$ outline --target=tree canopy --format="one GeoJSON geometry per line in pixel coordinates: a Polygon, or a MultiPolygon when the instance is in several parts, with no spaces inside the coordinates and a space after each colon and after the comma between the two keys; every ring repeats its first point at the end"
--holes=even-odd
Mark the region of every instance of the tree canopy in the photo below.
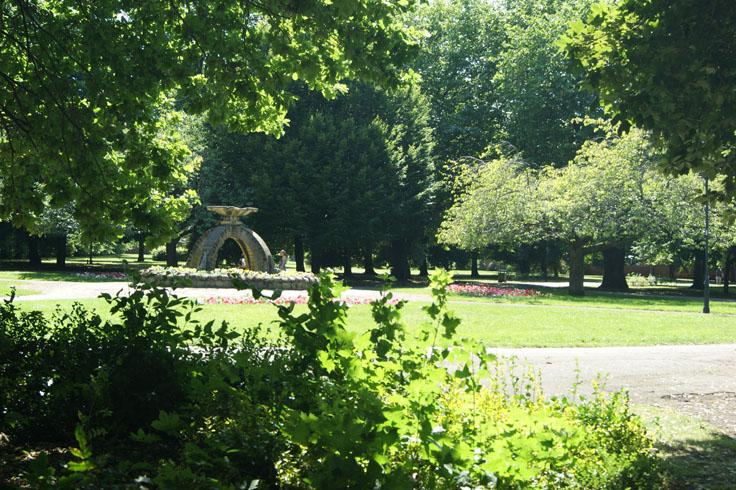
{"type": "Polygon", "coordinates": [[[695,0],[622,0],[596,5],[588,19],[575,21],[559,43],[574,68],[585,75],[585,86],[597,93],[604,107],[625,130],[631,125],[651,130],[665,148],[664,168],[670,173],[682,175],[693,169],[712,179],[719,174],[725,176],[722,195],[736,198],[736,161],[732,152],[736,139],[736,93],[733,89],[733,81],[736,76],[736,13],[730,0],[699,1],[695,0]]]}
{"type": "Polygon", "coordinates": [[[624,137],[617,137],[609,127],[603,140],[586,142],[570,165],[562,169],[548,168],[539,170],[526,167],[523,161],[498,160],[468,168],[461,178],[461,190],[453,207],[448,211],[439,235],[441,241],[467,248],[497,245],[512,247],[545,239],[560,240],[569,246],[570,294],[583,295],[583,260],[586,255],[629,244],[644,235],[654,216],[656,206],[683,206],[681,202],[668,201],[656,194],[665,178],[653,170],[653,163],[658,155],[650,146],[646,134],[639,130],[634,130],[624,137]]]}
{"type": "Polygon", "coordinates": [[[575,122],[579,118],[597,115],[600,111],[595,108],[591,109],[592,96],[579,90],[580,75],[572,73],[565,69],[565,60],[554,43],[566,30],[570,18],[582,15],[589,10],[590,0],[505,0],[504,5],[504,17],[506,36],[502,51],[498,58],[498,71],[493,80],[500,106],[504,113],[503,136],[527,162],[542,166],[548,165],[563,166],[572,160],[584,141],[593,136],[590,128],[575,122]]]}
{"type": "Polygon", "coordinates": [[[171,227],[170,214],[186,203],[170,194],[177,184],[185,180],[189,169],[182,165],[187,152],[177,132],[177,111],[208,114],[210,122],[223,122],[238,132],[257,130],[280,134],[288,105],[294,97],[287,87],[297,78],[330,96],[341,90],[344,78],[357,77],[392,86],[402,77],[400,70],[415,52],[412,32],[397,19],[414,5],[414,0],[391,2],[368,0],[292,2],[268,0],[264,2],[223,0],[156,1],[102,0],[91,2],[9,0],[0,7],[0,216],[33,229],[38,215],[45,206],[59,207],[75,201],[75,217],[88,233],[103,239],[118,235],[126,220],[162,232],[171,227]]]}
{"type": "Polygon", "coordinates": [[[317,93],[304,94],[288,113],[290,123],[281,139],[259,134],[239,135],[218,130],[213,134],[197,179],[198,190],[205,204],[226,202],[241,205],[255,205],[261,209],[248,220],[268,242],[289,249],[293,242],[298,266],[302,265],[300,250],[310,251],[313,270],[326,266],[349,265],[353,259],[370,254],[379,247],[386,249],[387,258],[398,277],[409,276],[409,255],[423,244],[428,234],[435,188],[434,177],[433,139],[427,123],[428,107],[417,86],[413,85],[386,91],[364,83],[351,83],[349,93],[328,101],[317,93]]]}
{"type": "Polygon", "coordinates": [[[421,75],[421,86],[430,103],[430,124],[435,131],[437,157],[442,162],[465,155],[479,156],[489,144],[493,143],[500,132],[503,113],[498,101],[494,79],[497,69],[497,56],[501,51],[505,34],[501,15],[493,3],[482,0],[441,0],[422,5],[412,17],[410,22],[427,33],[421,44],[421,49],[412,66],[421,75]]]}
{"type": "Polygon", "coordinates": [[[582,76],[565,71],[565,60],[554,43],[565,32],[570,18],[588,11],[591,0],[506,0],[495,2],[483,0],[436,0],[417,10],[409,22],[427,32],[413,67],[420,74],[422,89],[427,94],[431,108],[430,123],[436,134],[438,160],[443,163],[464,156],[482,156],[489,147],[501,146],[501,154],[521,153],[526,161],[539,165],[565,165],[590,133],[579,125],[570,123],[573,119],[587,115],[593,96],[580,91],[577,86],[582,76]]]}

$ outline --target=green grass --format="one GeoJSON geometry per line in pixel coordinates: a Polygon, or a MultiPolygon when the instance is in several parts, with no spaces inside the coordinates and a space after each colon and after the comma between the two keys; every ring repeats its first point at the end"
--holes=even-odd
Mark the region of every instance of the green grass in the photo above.
{"type": "Polygon", "coordinates": [[[86,278],[75,275],[75,272],[31,271],[0,271],[0,280],[33,280],[59,282],[100,282],[100,279],[86,278]]]}
{"type": "MultiPolygon", "coordinates": [[[[135,253],[118,254],[102,256],[93,256],[92,266],[115,266],[122,267],[123,261],[127,261],[129,267],[137,268],[142,267],[144,268],[153,265],[165,265],[165,261],[153,261],[150,254],[144,254],[144,262],[137,262],[138,255],[135,253]]],[[[88,265],[88,257],[79,256],[81,257],[71,257],[67,258],[67,263],[71,264],[88,265]]],[[[49,258],[44,262],[55,263],[55,259],[49,258]]]]}
{"type": "MultiPolygon", "coordinates": [[[[40,292],[35,290],[20,288],[15,288],[15,296],[22,296],[29,295],[40,294],[40,292]]],[[[11,291],[11,285],[6,285],[0,282],[0,297],[9,296],[11,291]]]]}
{"type": "MultiPolygon", "coordinates": [[[[637,290],[629,293],[621,293],[603,292],[595,290],[586,290],[584,297],[574,297],[569,295],[566,288],[548,288],[526,287],[547,294],[542,297],[527,296],[517,297],[510,296],[502,297],[481,297],[455,293],[450,293],[450,301],[507,304],[519,305],[558,306],[585,308],[627,309],[662,311],[702,312],[703,306],[702,292],[695,293],[686,289],[675,296],[648,291],[637,290]],[[684,296],[685,292],[694,296],[684,296]]],[[[736,295],[730,295],[730,300],[720,300],[714,297],[710,304],[711,313],[736,314],[736,295]]],[[[395,293],[408,294],[430,294],[429,288],[420,286],[412,287],[401,286],[393,289],[395,293]]],[[[490,286],[498,286],[498,283],[489,283],[490,286]]]]}
{"type": "MultiPolygon", "coordinates": [[[[736,322],[732,317],[714,314],[708,315],[679,312],[662,312],[592,309],[575,309],[553,306],[547,307],[485,303],[451,304],[451,308],[464,321],[457,331],[460,336],[480,340],[497,347],[623,346],[644,345],[726,343],[736,342],[736,322]]],[[[203,305],[199,319],[206,321],[212,319],[218,324],[224,320],[237,328],[248,328],[259,323],[270,324],[277,319],[276,309],[269,305],[203,305]]],[[[357,332],[365,331],[373,326],[369,306],[353,306],[349,312],[348,321],[350,329],[357,332]]],[[[427,318],[421,310],[422,302],[410,302],[402,311],[402,317],[410,329],[416,329],[427,318]]],[[[35,301],[31,303],[18,303],[22,309],[38,309],[50,314],[58,303],[67,309],[73,301],[35,301]]],[[[84,305],[102,312],[106,311],[106,304],[102,299],[81,300],[84,305]]],[[[306,306],[297,306],[297,313],[306,311],[306,306]]]]}
{"type": "MultiPolygon", "coordinates": [[[[158,261],[152,260],[150,254],[146,254],[144,258],[144,262],[137,262],[138,254],[132,253],[119,254],[99,256],[93,256],[92,264],[88,264],[89,256],[66,257],[66,264],[67,268],[74,269],[86,270],[91,272],[97,270],[111,270],[122,271],[126,268],[131,269],[144,269],[153,265],[165,265],[165,261],[158,261]]],[[[25,270],[26,269],[31,269],[27,260],[21,261],[5,260],[1,262],[4,269],[10,270],[15,269],[25,270]]],[[[52,271],[56,270],[56,259],[53,257],[46,257],[42,259],[42,269],[47,269],[52,271]]]]}
{"type": "MultiPolygon", "coordinates": [[[[545,297],[503,297],[495,298],[477,297],[461,294],[451,293],[450,301],[498,303],[597,308],[626,309],[664,311],[695,312],[702,312],[703,306],[703,297],[665,297],[635,293],[608,293],[592,291],[586,291],[586,296],[582,297],[569,296],[566,291],[553,290],[547,289],[545,297]]],[[[721,301],[713,300],[710,304],[711,313],[736,314],[736,301],[721,301]]],[[[417,289],[410,291],[417,294],[417,289]]]]}
{"type": "Polygon", "coordinates": [[[655,438],[658,451],[665,463],[665,468],[671,483],[671,488],[684,488],[715,490],[733,490],[736,479],[736,440],[725,435],[715,427],[705,422],[684,415],[668,408],[638,406],[633,409],[642,419],[655,438]]]}

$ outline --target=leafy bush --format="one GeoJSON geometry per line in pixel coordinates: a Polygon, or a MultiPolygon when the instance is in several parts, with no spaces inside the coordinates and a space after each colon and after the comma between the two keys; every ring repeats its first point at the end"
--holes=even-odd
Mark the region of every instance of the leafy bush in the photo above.
{"type": "Polygon", "coordinates": [[[71,441],[78,418],[116,433],[124,435],[154,420],[161,410],[173,410],[184,402],[191,364],[201,361],[201,355],[193,354],[187,342],[196,340],[196,332],[185,330],[177,324],[184,314],[177,309],[184,304],[184,300],[169,297],[164,289],[143,287],[130,295],[113,298],[103,295],[111,304],[111,313],[119,314],[118,321],[102,322],[100,317],[76,305],[67,313],[57,311],[50,326],[40,313],[19,313],[12,301],[5,301],[0,307],[0,319],[3,325],[0,340],[0,350],[3,354],[0,364],[4,386],[0,430],[9,430],[21,440],[71,441]]]}
{"type": "Polygon", "coordinates": [[[630,286],[653,286],[657,284],[656,278],[652,275],[644,276],[634,273],[629,273],[626,278],[627,282],[630,286]]]}
{"type": "MultiPolygon", "coordinates": [[[[152,260],[157,261],[167,261],[167,252],[165,246],[159,246],[161,247],[154,248],[151,252],[151,256],[152,260]]],[[[178,262],[186,262],[188,255],[188,251],[186,245],[177,245],[176,250],[176,254],[178,262]]]]}
{"type": "Polygon", "coordinates": [[[107,297],[116,319],[103,323],[98,316],[76,307],[70,314],[57,314],[52,328],[40,315],[20,313],[10,301],[0,307],[0,319],[11,328],[3,331],[1,354],[23,348],[23,355],[0,358],[13,393],[0,399],[1,428],[16,442],[31,448],[47,440],[55,416],[57,441],[75,445],[64,467],[42,453],[16,469],[32,487],[72,488],[122,486],[153,488],[496,488],[647,489],[660,487],[650,442],[637,418],[629,413],[625,395],[607,398],[599,394],[578,404],[568,400],[544,401],[532,377],[512,376],[486,347],[458,339],[455,333],[461,322],[447,309],[447,273],[434,275],[432,285],[433,303],[424,307],[428,320],[413,337],[401,322],[402,301],[395,302],[388,290],[371,307],[376,327],[359,334],[345,329],[348,305],[334,301],[343,288],[325,274],[309,291],[308,312],[296,315],[294,304],[278,304],[281,337],[271,342],[261,326],[236,334],[225,323],[218,328],[191,319],[198,306],[153,286],[126,297],[107,297]]]}
{"type": "Polygon", "coordinates": [[[664,276],[657,276],[649,275],[645,277],[635,273],[631,273],[626,277],[627,283],[631,286],[644,286],[667,285],[673,285],[677,283],[664,276]]]}

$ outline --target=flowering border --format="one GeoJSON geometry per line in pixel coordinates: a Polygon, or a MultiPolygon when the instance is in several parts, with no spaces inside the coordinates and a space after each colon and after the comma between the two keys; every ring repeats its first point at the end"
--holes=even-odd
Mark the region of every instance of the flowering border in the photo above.
{"type": "Polygon", "coordinates": [[[276,274],[234,268],[222,269],[215,269],[211,271],[194,269],[194,268],[153,266],[141,272],[144,281],[149,281],[157,280],[166,284],[171,284],[172,280],[176,279],[180,280],[185,279],[191,281],[193,288],[233,288],[232,280],[238,278],[259,289],[304,290],[318,282],[318,278],[314,274],[303,272],[288,272],[282,271],[276,274]]]}
{"type": "MultiPolygon", "coordinates": [[[[309,299],[306,295],[301,295],[294,297],[284,297],[271,300],[262,298],[256,299],[250,296],[234,297],[217,297],[215,296],[204,298],[197,301],[201,304],[224,304],[239,305],[262,304],[276,304],[280,305],[293,303],[299,305],[308,303],[309,299]]],[[[333,302],[352,306],[355,305],[368,305],[378,300],[371,298],[333,298],[333,302]]],[[[399,299],[393,298],[386,303],[394,305],[398,303],[399,299]]]]}
{"type": "Polygon", "coordinates": [[[124,273],[120,272],[79,272],[74,274],[75,277],[98,281],[116,281],[127,280],[128,276],[124,273]]]}
{"type": "Polygon", "coordinates": [[[533,289],[513,288],[505,288],[473,284],[452,284],[447,286],[447,290],[453,293],[464,295],[480,297],[541,297],[546,296],[546,293],[540,292],[533,289]]]}

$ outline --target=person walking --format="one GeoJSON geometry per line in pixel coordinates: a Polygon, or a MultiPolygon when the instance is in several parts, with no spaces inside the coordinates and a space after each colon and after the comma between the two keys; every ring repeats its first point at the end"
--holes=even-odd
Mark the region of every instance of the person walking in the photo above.
{"type": "Polygon", "coordinates": [[[718,285],[722,283],[723,274],[723,270],[719,267],[718,267],[715,274],[716,284],[718,284],[718,285]]]}
{"type": "Polygon", "coordinates": [[[286,265],[287,259],[286,255],[285,250],[281,250],[280,253],[281,257],[280,258],[280,262],[278,268],[279,271],[285,271],[286,269],[286,265]]]}

